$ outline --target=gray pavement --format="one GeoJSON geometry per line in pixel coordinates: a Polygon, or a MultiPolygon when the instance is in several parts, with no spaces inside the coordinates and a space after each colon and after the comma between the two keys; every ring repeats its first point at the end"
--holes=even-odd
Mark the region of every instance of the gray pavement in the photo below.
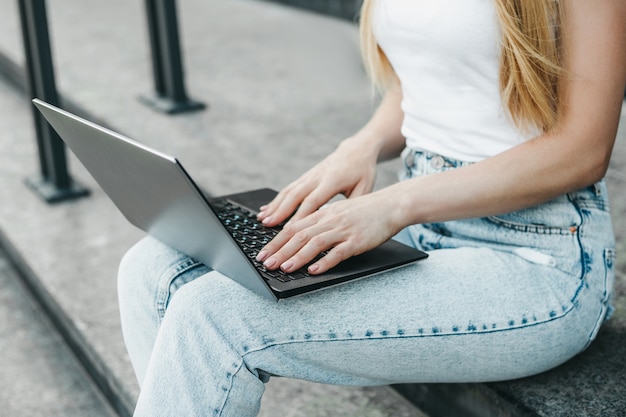
{"type": "MultiPolygon", "coordinates": [[[[137,96],[153,91],[142,2],[57,0],[47,3],[59,91],[116,130],[179,157],[204,188],[217,194],[261,186],[281,187],[331,150],[340,139],[353,132],[367,119],[373,107],[368,84],[359,64],[355,27],[349,23],[270,3],[241,0],[189,0],[178,4],[189,95],[207,104],[208,111],[171,117],[158,114],[139,103],[137,96]],[[273,163],[265,166],[256,162],[273,154],[282,156],[273,163]]],[[[76,160],[70,160],[74,176],[93,191],[89,198],[49,207],[23,185],[23,177],[37,173],[35,146],[29,103],[0,79],[0,147],[3,156],[0,170],[0,230],[41,287],[73,337],[83,346],[87,358],[99,372],[123,411],[132,409],[138,390],[122,341],[117,308],[115,275],[122,253],[143,234],[127,223],[76,160]]],[[[389,387],[363,388],[335,387],[275,378],[268,385],[262,408],[261,416],[419,416],[423,415],[389,387]]],[[[0,51],[16,63],[24,63],[15,1],[0,0],[0,51]]],[[[380,181],[389,180],[394,174],[392,167],[385,170],[380,181]]]]}
{"type": "MultiPolygon", "coordinates": [[[[116,130],[180,158],[192,175],[209,191],[218,195],[266,185],[279,189],[333,149],[342,138],[356,131],[369,117],[375,105],[358,56],[356,27],[346,22],[266,2],[247,0],[186,0],[178,5],[189,96],[210,106],[203,112],[173,116],[160,115],[140,104],[136,97],[153,89],[142,2],[121,0],[56,0],[48,4],[57,80],[61,93],[116,130]],[[258,162],[279,155],[270,165],[258,162]]],[[[138,390],[121,338],[117,308],[115,274],[120,255],[143,234],[130,226],[76,160],[71,158],[73,176],[92,190],[91,197],[48,207],[22,184],[25,176],[37,173],[35,144],[29,102],[0,79],[0,231],[42,289],[56,311],[117,400],[121,411],[132,409],[138,390]]],[[[275,378],[268,385],[261,416],[381,416],[419,416],[423,415],[388,387],[367,388],[335,387],[275,378]]],[[[626,231],[625,193],[626,133],[622,128],[609,174],[616,227],[623,253],[626,231]]],[[[0,51],[15,62],[23,63],[16,5],[13,0],[0,0],[0,51]]],[[[623,352],[626,319],[625,256],[618,257],[618,310],[599,347],[623,352]]],[[[545,399],[545,379],[497,385],[494,389],[510,397],[522,391],[529,407],[537,398],[545,399]]],[[[377,187],[393,181],[396,169],[393,161],[382,166],[377,187]]],[[[549,389],[568,390],[558,382],[549,389]]],[[[610,366],[624,369],[623,360],[610,366]]]]}
{"type": "Polygon", "coordinates": [[[0,414],[5,417],[112,417],[116,415],[106,400],[95,387],[66,344],[60,337],[39,305],[34,301],[9,263],[4,252],[0,250],[0,330],[0,414]]]}

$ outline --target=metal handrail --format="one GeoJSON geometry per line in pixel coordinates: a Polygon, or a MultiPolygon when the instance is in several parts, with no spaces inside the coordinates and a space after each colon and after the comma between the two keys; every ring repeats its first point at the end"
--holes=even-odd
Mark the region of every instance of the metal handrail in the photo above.
{"type": "MultiPolygon", "coordinates": [[[[26,61],[27,83],[31,98],[38,98],[55,105],[59,106],[59,97],[56,86],[49,37],[46,13],[45,0],[18,0],[20,17],[26,61]]],[[[72,199],[88,195],[88,190],[71,178],[68,170],[65,145],[57,134],[33,106],[32,109],[39,152],[39,160],[40,174],[26,178],[26,183],[41,197],[49,203],[72,199]]]]}
{"type": "Polygon", "coordinates": [[[151,95],[144,95],[139,98],[142,102],[159,111],[171,114],[201,110],[206,107],[203,103],[190,99],[187,94],[185,88],[181,53],[175,0],[146,0],[145,3],[153,66],[155,94],[151,95]]]}
{"type": "MultiPolygon", "coordinates": [[[[154,94],[141,96],[141,101],[161,112],[172,114],[200,110],[206,108],[205,104],[190,99],[186,94],[178,29],[175,0],[145,0],[154,76],[154,94]]],[[[45,0],[17,0],[18,4],[26,62],[26,82],[30,98],[38,98],[62,108],[56,86],[54,68],[51,50],[45,0]]],[[[65,145],[58,135],[33,106],[32,109],[37,141],[40,173],[25,178],[26,184],[48,203],[52,203],[76,198],[88,195],[89,191],[72,178],[69,172],[65,145]]]]}

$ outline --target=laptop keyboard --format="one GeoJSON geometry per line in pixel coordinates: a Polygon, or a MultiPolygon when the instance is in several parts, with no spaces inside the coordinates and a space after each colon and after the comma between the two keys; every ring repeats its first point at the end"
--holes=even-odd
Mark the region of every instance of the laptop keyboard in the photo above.
{"type": "Polygon", "coordinates": [[[270,271],[265,268],[262,263],[257,261],[256,257],[259,251],[280,231],[280,227],[269,228],[263,225],[257,218],[256,214],[251,211],[228,200],[212,200],[211,205],[216,212],[218,217],[245,254],[252,262],[257,269],[265,279],[277,279],[283,282],[287,282],[311,276],[306,271],[306,267],[288,274],[279,269],[270,271]]]}

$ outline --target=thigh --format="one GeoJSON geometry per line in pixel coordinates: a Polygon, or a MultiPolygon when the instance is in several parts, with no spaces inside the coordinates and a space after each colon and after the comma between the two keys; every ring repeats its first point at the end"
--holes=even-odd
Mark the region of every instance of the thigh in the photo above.
{"type": "Polygon", "coordinates": [[[212,272],[189,283],[173,297],[195,313],[182,316],[194,318],[201,329],[203,321],[219,328],[230,345],[240,353],[249,369],[261,376],[279,375],[328,383],[363,385],[408,382],[452,382],[509,379],[540,372],[564,362],[585,347],[596,318],[595,309],[587,309],[584,289],[580,290],[575,278],[546,266],[529,263],[518,256],[485,248],[458,248],[432,251],[429,260],[411,266],[323,291],[278,302],[268,301],[250,292],[217,272],[212,272]]]}
{"type": "Polygon", "coordinates": [[[174,293],[185,284],[207,273],[210,269],[196,260],[170,247],[151,237],[146,237],[137,243],[126,253],[121,262],[118,273],[118,296],[122,329],[125,343],[138,379],[141,384],[163,317],[174,293]]]}
{"type": "Polygon", "coordinates": [[[118,294],[123,308],[132,308],[145,310],[156,325],[161,321],[172,296],[180,287],[196,278],[209,272],[211,269],[185,254],[149,236],[142,239],[129,249],[122,259],[118,272],[118,294]]]}

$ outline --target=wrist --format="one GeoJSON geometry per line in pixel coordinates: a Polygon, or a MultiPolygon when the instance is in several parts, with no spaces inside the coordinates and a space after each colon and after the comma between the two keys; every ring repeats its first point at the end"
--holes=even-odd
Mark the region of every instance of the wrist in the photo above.
{"type": "Polygon", "coordinates": [[[407,226],[414,224],[412,213],[412,196],[409,190],[402,186],[404,183],[398,183],[382,189],[376,192],[380,200],[380,204],[387,205],[385,212],[388,226],[393,235],[398,233],[407,226]]]}
{"type": "Polygon", "coordinates": [[[383,133],[374,132],[370,132],[364,129],[345,139],[339,146],[352,147],[353,150],[357,150],[361,153],[371,156],[376,162],[381,162],[398,156],[404,147],[405,141],[404,137],[389,137],[383,133]]]}
{"type": "Polygon", "coordinates": [[[360,132],[345,139],[339,144],[338,149],[345,150],[351,152],[355,152],[361,155],[370,157],[375,161],[377,160],[381,149],[381,144],[374,138],[360,132]]]}

